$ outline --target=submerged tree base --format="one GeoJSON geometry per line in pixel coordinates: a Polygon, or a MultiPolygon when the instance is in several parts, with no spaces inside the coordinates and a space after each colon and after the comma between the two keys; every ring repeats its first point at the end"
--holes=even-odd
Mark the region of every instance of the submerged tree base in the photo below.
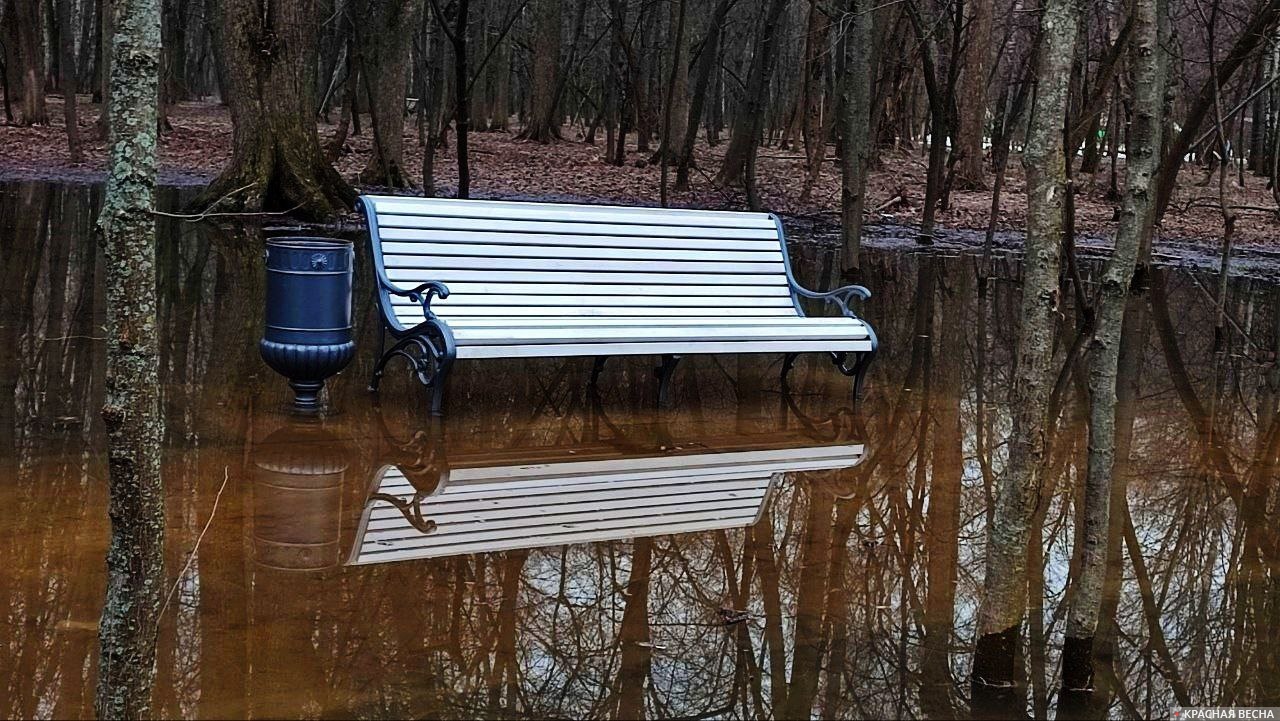
{"type": "Polygon", "coordinates": [[[352,209],[357,194],[325,159],[314,139],[300,138],[293,142],[280,142],[274,138],[264,138],[235,154],[230,165],[192,203],[192,212],[281,212],[311,220],[325,220],[352,209]]]}
{"type": "Polygon", "coordinates": [[[996,634],[989,634],[979,637],[976,646],[971,679],[972,705],[973,718],[1020,718],[1025,716],[1025,695],[1017,683],[1016,671],[1020,655],[1021,640],[1020,627],[1015,626],[996,634]]]}

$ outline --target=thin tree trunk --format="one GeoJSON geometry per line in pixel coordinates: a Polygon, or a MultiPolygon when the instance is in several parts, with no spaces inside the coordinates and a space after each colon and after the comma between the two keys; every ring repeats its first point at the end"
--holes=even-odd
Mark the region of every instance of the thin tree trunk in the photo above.
{"type": "Polygon", "coordinates": [[[687,191],[689,187],[689,171],[694,165],[694,150],[697,138],[697,130],[699,126],[713,73],[716,70],[721,33],[726,17],[736,0],[718,0],[708,19],[707,30],[699,51],[695,79],[686,124],[686,131],[677,164],[676,187],[677,191],[687,191]]]}
{"type": "Polygon", "coordinates": [[[60,67],[60,84],[64,99],[64,121],[71,164],[83,162],[83,156],[78,125],[77,72],[76,74],[72,13],[72,0],[57,0],[57,12],[59,20],[58,46],[61,60],[60,67]]]}
{"type": "Polygon", "coordinates": [[[1062,124],[1066,112],[1071,71],[1081,13],[1080,0],[1047,0],[1041,20],[1043,46],[1037,69],[1038,89],[1023,161],[1027,171],[1028,215],[1020,328],[1015,351],[1015,370],[1012,385],[1012,431],[1009,443],[1009,461],[999,484],[994,520],[987,533],[984,590],[979,606],[977,647],[971,676],[975,701],[1005,694],[1015,680],[1014,660],[1020,641],[1027,595],[1027,547],[1030,521],[1040,497],[1040,485],[1048,447],[1048,400],[1054,377],[1052,366],[1058,299],[1065,171],[1062,124]]]}
{"type": "Polygon", "coordinates": [[[100,651],[95,709],[99,718],[139,718],[149,716],[155,669],[155,644],[164,584],[164,504],[160,460],[164,424],[160,406],[154,214],[156,172],[158,76],[160,57],[160,12],[158,0],[113,0],[117,21],[114,42],[117,50],[110,80],[113,124],[110,169],[99,224],[106,251],[107,347],[107,386],[102,415],[107,433],[111,531],[107,555],[108,581],[99,632],[100,651]]]}
{"type": "Polygon", "coordinates": [[[961,73],[961,92],[958,98],[957,161],[955,172],[956,188],[974,190],[985,189],[984,154],[983,143],[987,104],[987,83],[992,50],[993,0],[971,0],[965,3],[965,9],[969,12],[968,27],[968,39],[964,54],[964,64],[961,73]]]}
{"type": "Polygon", "coordinates": [[[820,174],[821,164],[825,154],[827,137],[823,120],[823,104],[827,66],[828,37],[830,33],[831,20],[827,13],[815,0],[810,6],[805,44],[803,99],[803,136],[805,145],[807,173],[800,197],[801,204],[807,203],[820,174]]]}
{"type": "Polygon", "coordinates": [[[1111,491],[1115,462],[1117,378],[1126,302],[1137,261],[1141,241],[1153,221],[1153,196],[1160,155],[1164,85],[1158,26],[1159,0],[1137,0],[1130,63],[1134,90],[1133,113],[1127,146],[1127,179],[1115,249],[1104,270],[1100,284],[1089,377],[1091,401],[1089,429],[1089,458],[1080,521],[1083,525],[1079,572],[1071,598],[1062,665],[1064,693],[1088,693],[1093,689],[1093,641],[1098,628],[1102,589],[1107,567],[1111,491]]]}
{"type": "Polygon", "coordinates": [[[750,184],[756,154],[767,108],[767,92],[777,58],[782,14],[789,0],[770,0],[765,16],[760,24],[760,36],[746,83],[743,99],[735,113],[733,132],[716,182],[721,185],[731,185],[746,181],[750,184]]]}
{"type": "Polygon", "coordinates": [[[842,149],[841,156],[842,184],[841,196],[842,246],[842,274],[848,278],[860,271],[860,249],[863,211],[865,204],[865,180],[870,156],[871,92],[871,73],[870,52],[873,17],[869,0],[849,0],[845,21],[847,26],[844,50],[845,54],[845,70],[840,82],[840,99],[839,108],[842,149]]]}
{"type": "Polygon", "coordinates": [[[659,151],[660,161],[660,198],[662,207],[668,207],[668,154],[666,150],[671,134],[673,119],[673,102],[677,87],[677,79],[684,64],[681,51],[683,46],[685,26],[685,0],[679,0],[676,12],[675,34],[671,73],[663,106],[662,146],[659,151]]]}

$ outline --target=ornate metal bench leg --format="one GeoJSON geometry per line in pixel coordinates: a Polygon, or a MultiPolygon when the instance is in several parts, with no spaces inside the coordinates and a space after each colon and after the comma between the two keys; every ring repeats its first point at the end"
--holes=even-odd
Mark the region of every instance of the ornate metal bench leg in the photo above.
{"type": "Polygon", "coordinates": [[[595,386],[609,356],[598,356],[594,358],[592,370],[590,378],[590,385],[595,386]]]}
{"type": "Polygon", "coordinates": [[[784,358],[781,370],[780,379],[781,384],[784,389],[787,387],[787,379],[799,354],[797,353],[787,353],[784,358]]]}
{"type": "Polygon", "coordinates": [[[387,355],[382,355],[385,348],[386,329],[385,325],[380,325],[379,336],[379,343],[376,352],[380,357],[374,371],[368,388],[370,392],[377,393],[380,382],[388,357],[387,355]]]}
{"type": "Polygon", "coordinates": [[[660,366],[655,370],[655,374],[658,378],[659,382],[659,393],[658,402],[660,407],[667,407],[670,403],[670,383],[676,367],[681,359],[681,355],[664,355],[660,366]]]}
{"type": "Polygon", "coordinates": [[[854,399],[856,403],[861,397],[863,387],[866,374],[876,354],[875,350],[859,353],[854,368],[854,399]]]}
{"type": "Polygon", "coordinates": [[[442,406],[443,408],[444,388],[452,363],[450,362],[443,362],[437,370],[430,384],[432,393],[431,408],[431,415],[439,417],[443,415],[442,406]]]}

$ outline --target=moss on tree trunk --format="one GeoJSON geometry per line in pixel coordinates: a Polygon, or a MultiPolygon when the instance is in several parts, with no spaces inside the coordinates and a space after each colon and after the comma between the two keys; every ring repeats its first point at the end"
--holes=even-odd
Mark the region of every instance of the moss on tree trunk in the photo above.
{"type": "Polygon", "coordinates": [[[104,203],[98,223],[106,250],[107,350],[106,398],[102,412],[108,440],[111,535],[107,555],[108,581],[99,634],[100,646],[96,711],[100,718],[137,718],[149,715],[152,684],[154,680],[156,632],[164,584],[164,506],[160,470],[163,421],[160,410],[154,210],[157,144],[157,95],[160,52],[160,13],[158,0],[112,0],[116,20],[111,75],[111,159],[104,203]]]}

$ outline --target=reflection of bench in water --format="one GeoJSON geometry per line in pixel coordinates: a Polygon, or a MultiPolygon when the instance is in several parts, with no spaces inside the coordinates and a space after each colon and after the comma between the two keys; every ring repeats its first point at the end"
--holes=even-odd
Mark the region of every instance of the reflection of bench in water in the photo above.
{"type": "Polygon", "coordinates": [[[364,564],[742,527],[753,524],[762,512],[779,473],[836,469],[857,465],[863,454],[863,445],[851,444],[640,457],[565,461],[506,466],[455,467],[441,473],[435,489],[426,494],[397,466],[385,466],[376,476],[376,486],[361,517],[349,564],[364,564]]]}

